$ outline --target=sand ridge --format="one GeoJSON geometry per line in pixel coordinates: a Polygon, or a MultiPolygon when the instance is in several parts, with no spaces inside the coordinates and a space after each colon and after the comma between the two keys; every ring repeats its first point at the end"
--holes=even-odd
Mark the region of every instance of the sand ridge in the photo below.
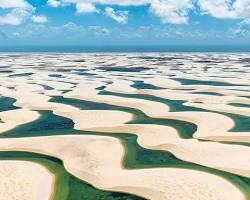
{"type": "Polygon", "coordinates": [[[8,151],[13,150],[37,152],[57,157],[63,160],[65,167],[69,172],[101,189],[132,193],[151,199],[159,200],[178,199],[195,199],[199,198],[206,199],[244,199],[243,194],[233,184],[218,176],[204,172],[189,169],[169,168],[147,169],[126,170],[122,168],[121,164],[124,154],[124,150],[122,145],[118,139],[108,137],[96,136],[74,136],[56,136],[29,138],[9,139],[0,139],[0,146],[2,151],[8,151]],[[68,148],[73,146],[75,148],[68,148]]]}

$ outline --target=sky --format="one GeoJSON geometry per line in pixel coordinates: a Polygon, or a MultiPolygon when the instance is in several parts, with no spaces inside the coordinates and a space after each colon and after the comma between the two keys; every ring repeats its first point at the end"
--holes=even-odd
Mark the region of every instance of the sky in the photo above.
{"type": "Polygon", "coordinates": [[[142,46],[146,45],[173,46],[201,46],[206,45],[223,46],[227,45],[244,46],[250,46],[250,0],[0,0],[0,46],[23,45],[49,45],[53,46],[68,45],[86,46],[115,45],[120,46],[127,45],[142,46]]]}

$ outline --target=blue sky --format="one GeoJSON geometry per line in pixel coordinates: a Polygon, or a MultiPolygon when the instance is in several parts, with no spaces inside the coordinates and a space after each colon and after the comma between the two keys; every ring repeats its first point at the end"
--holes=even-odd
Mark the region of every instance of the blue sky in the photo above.
{"type": "Polygon", "coordinates": [[[250,0],[0,0],[0,45],[229,45],[250,45],[250,0]]]}

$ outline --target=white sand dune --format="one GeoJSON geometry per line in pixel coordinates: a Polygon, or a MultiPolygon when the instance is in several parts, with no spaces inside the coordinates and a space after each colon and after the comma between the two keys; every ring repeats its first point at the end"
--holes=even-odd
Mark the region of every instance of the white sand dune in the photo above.
{"type": "Polygon", "coordinates": [[[52,174],[44,167],[38,164],[32,162],[24,161],[10,161],[4,160],[6,161],[0,160],[0,199],[3,200],[47,200],[51,197],[53,190],[53,186],[54,178],[52,174]]]}
{"type": "MultiPolygon", "coordinates": [[[[142,89],[138,90],[131,87],[133,81],[121,81],[119,80],[107,86],[106,90],[108,91],[121,93],[128,94],[147,94],[152,95],[163,98],[174,100],[183,100],[187,101],[191,103],[198,101],[209,104],[215,104],[213,105],[219,104],[238,103],[242,103],[249,104],[249,99],[241,96],[249,96],[250,92],[241,91],[226,89],[221,86],[207,86],[201,85],[183,86],[171,88],[171,84],[169,84],[170,89],[153,90],[151,89],[142,89]],[[221,96],[206,94],[199,94],[193,92],[203,92],[217,92],[225,95],[226,96],[221,96]],[[184,89],[194,89],[191,91],[184,89]],[[200,87],[202,89],[196,89],[200,87]],[[185,90],[178,90],[183,89],[185,90]]],[[[146,82],[149,79],[145,79],[146,82]]]]}
{"type": "Polygon", "coordinates": [[[119,140],[110,137],[94,136],[52,136],[48,137],[25,138],[15,139],[0,139],[0,149],[3,151],[10,151],[15,150],[37,152],[57,157],[63,160],[66,168],[69,172],[101,189],[125,192],[139,195],[149,199],[162,200],[177,200],[181,199],[194,200],[199,199],[216,200],[235,199],[239,200],[244,199],[244,196],[238,188],[223,178],[209,173],[189,169],[171,168],[145,169],[128,170],[123,169],[121,164],[125,152],[119,140]]]}
{"type": "MultiPolygon", "coordinates": [[[[198,129],[194,135],[195,138],[200,139],[219,141],[234,142],[249,142],[250,138],[250,132],[246,132],[242,133],[237,132],[233,133],[228,131],[234,126],[234,122],[230,118],[220,114],[209,112],[192,112],[188,111],[184,112],[172,112],[162,111],[157,113],[157,109],[152,113],[146,113],[151,117],[156,117],[161,118],[181,120],[193,123],[197,125],[198,129]],[[214,123],[209,123],[209,127],[207,122],[212,122],[214,123]]],[[[182,105],[194,107],[201,108],[213,111],[217,111],[242,115],[249,116],[250,108],[238,107],[226,105],[226,103],[235,102],[246,102],[247,98],[228,96],[226,97],[222,97],[221,102],[224,102],[224,104],[220,103],[220,99],[216,97],[210,97],[213,95],[206,95],[196,94],[194,95],[199,97],[202,99],[195,99],[198,101],[206,99],[205,101],[211,101],[214,103],[197,103],[187,102],[182,105]]],[[[188,96],[192,97],[193,94],[179,93],[173,93],[169,91],[168,94],[171,95],[167,97],[173,100],[180,100],[188,96]]],[[[154,94],[154,91],[161,95],[163,90],[158,91],[150,90],[146,90],[148,94],[154,94]]],[[[113,97],[111,95],[108,103],[122,106],[122,103],[118,104],[113,102],[113,97]]],[[[78,95],[78,99],[85,99],[86,97],[82,95],[78,95]]],[[[128,85],[123,88],[130,87],[127,81],[123,83],[128,85]]],[[[122,90],[124,91],[121,93],[129,93],[129,91],[122,90]]],[[[194,101],[193,97],[190,99],[186,98],[186,100],[190,100],[194,101]]],[[[72,92],[64,96],[69,96],[74,92],[72,92]]],[[[115,90],[109,90],[113,92],[118,91],[112,87],[115,90]]],[[[156,95],[165,98],[166,96],[156,95]]],[[[140,91],[136,91],[138,92],[133,93],[140,93],[140,91]]]]}
{"type": "Polygon", "coordinates": [[[150,84],[160,87],[164,88],[179,87],[182,85],[177,81],[171,79],[163,78],[154,78],[156,77],[153,78],[145,79],[144,82],[150,84]]]}
{"type": "Polygon", "coordinates": [[[216,103],[217,104],[211,103],[195,103],[187,102],[189,103],[184,103],[184,105],[190,106],[195,108],[199,108],[206,109],[211,111],[215,111],[229,113],[250,117],[250,106],[249,104],[249,108],[243,107],[238,107],[224,104],[216,103]]]}
{"type": "Polygon", "coordinates": [[[0,133],[10,130],[20,125],[31,122],[39,118],[39,113],[35,111],[31,111],[26,109],[16,109],[18,110],[14,110],[8,111],[0,112],[0,118],[2,122],[1,124],[0,122],[0,133]]]}
{"type": "MultiPolygon", "coordinates": [[[[117,129],[111,127],[119,126],[131,120],[133,115],[118,111],[96,111],[92,110],[90,111],[80,110],[73,107],[61,104],[47,102],[48,98],[44,97],[44,102],[40,97],[38,101],[26,103],[31,98],[22,98],[23,102],[19,104],[19,99],[16,104],[20,105],[25,105],[30,108],[43,109],[50,109],[54,111],[54,113],[72,119],[75,123],[75,128],[82,130],[88,130],[105,131],[105,127],[110,127],[109,132],[116,132],[117,129]]],[[[242,158],[240,155],[244,154],[244,147],[237,146],[236,151],[238,162],[236,162],[232,165],[230,156],[228,160],[224,160],[224,163],[218,166],[214,166],[213,163],[214,163],[212,158],[214,153],[210,148],[206,148],[206,143],[202,142],[203,149],[198,151],[200,155],[200,159],[194,159],[196,151],[197,150],[191,151],[191,155],[183,154],[183,156],[178,156],[182,159],[200,164],[211,167],[214,167],[220,169],[225,169],[229,172],[231,172],[246,176],[250,176],[250,172],[248,172],[248,163],[250,163],[250,160],[245,157],[242,158]],[[209,154],[211,158],[204,157],[204,154],[209,154]]],[[[223,130],[231,128],[233,123],[230,119],[218,114],[210,113],[211,114],[203,113],[199,113],[199,117],[195,123],[200,125],[196,135],[200,133],[206,134],[206,132],[223,130]],[[211,119],[215,121],[214,126],[210,127],[212,129],[207,129],[207,122],[210,115],[211,115],[211,119]],[[224,126],[221,126],[221,123],[227,121],[224,126]],[[214,117],[216,114],[217,118],[214,117]]],[[[182,113],[170,113],[166,118],[170,118],[189,121],[189,119],[193,112],[185,112],[186,116],[182,113]]],[[[169,151],[168,146],[175,145],[177,150],[183,148],[183,144],[188,143],[185,141],[181,142],[176,143],[172,143],[166,140],[165,139],[166,144],[162,143],[156,146],[160,146],[166,145],[165,150],[169,151]]],[[[199,146],[200,142],[195,141],[189,145],[193,147],[191,150],[196,146],[194,145],[199,146]]],[[[219,146],[224,151],[224,146],[219,144],[213,143],[215,147],[219,146]]],[[[222,157],[229,155],[229,152],[225,151],[221,156],[222,157]]],[[[146,126],[142,129],[146,132],[148,131],[146,126]]],[[[172,152],[176,155],[179,155],[173,149],[172,152]]],[[[126,128],[121,131],[125,132],[130,131],[126,129],[126,128]]],[[[155,132],[161,133],[157,128],[155,132]]],[[[153,134],[148,137],[154,138],[153,134]]],[[[152,146],[152,144],[145,146],[152,146]]],[[[161,147],[157,148],[161,150],[161,147]]],[[[34,100],[34,97],[31,99],[34,100]]]]}
{"type": "MultiPolygon", "coordinates": [[[[48,96],[31,92],[17,92],[7,93],[10,91],[2,93],[6,95],[17,99],[14,105],[24,108],[23,110],[11,111],[6,112],[2,114],[2,118],[0,112],[0,117],[7,122],[11,121],[2,125],[2,132],[8,130],[17,126],[18,125],[36,120],[40,116],[34,111],[30,111],[26,109],[35,110],[51,110],[54,114],[72,119],[75,123],[75,127],[82,128],[89,128],[98,126],[102,127],[106,127],[115,126],[121,125],[131,120],[132,120],[133,116],[129,113],[118,111],[111,111],[105,110],[101,111],[87,110],[81,110],[72,106],[57,103],[49,102],[50,98],[48,96]],[[16,115],[12,117],[15,112],[21,115],[25,115],[27,119],[16,115]]],[[[1,129],[1,123],[0,126],[1,129]]]]}
{"type": "Polygon", "coordinates": [[[142,146],[146,148],[158,150],[162,150],[170,152],[174,154],[178,158],[190,162],[209,167],[218,169],[243,176],[250,177],[250,157],[242,155],[248,155],[250,152],[250,148],[248,147],[237,145],[222,144],[214,142],[206,142],[198,141],[194,139],[180,139],[175,129],[163,126],[155,125],[129,125],[131,124],[121,126],[109,128],[101,127],[103,128],[96,128],[86,129],[84,130],[99,131],[113,133],[130,133],[135,134],[139,136],[138,143],[142,146]]]}
{"type": "Polygon", "coordinates": [[[112,127],[115,125],[121,125],[126,123],[132,120],[133,116],[134,115],[125,112],[104,110],[103,111],[97,110],[79,110],[75,112],[71,112],[57,111],[55,113],[61,116],[63,116],[69,118],[73,120],[75,124],[75,129],[84,130],[95,127],[112,127]]]}
{"type": "Polygon", "coordinates": [[[142,111],[146,114],[150,116],[161,115],[169,111],[169,107],[165,104],[157,102],[149,101],[150,100],[137,99],[120,97],[116,96],[98,95],[98,91],[95,90],[95,88],[88,85],[81,84],[72,90],[72,92],[69,92],[64,95],[64,97],[71,98],[79,99],[96,102],[104,103],[121,106],[133,108],[138,109],[142,111]]]}
{"type": "Polygon", "coordinates": [[[120,80],[116,80],[112,83],[108,85],[107,86],[107,90],[113,91],[118,93],[120,92],[127,91],[129,93],[134,93],[138,90],[136,89],[131,87],[131,86],[133,83],[133,82],[128,80],[124,80],[118,79],[120,80]]]}
{"type": "MultiPolygon", "coordinates": [[[[171,112],[164,108],[164,104],[159,103],[159,104],[153,107],[155,102],[138,99],[118,97],[110,95],[98,95],[94,88],[83,86],[74,88],[72,92],[67,93],[64,95],[65,97],[74,98],[82,100],[86,100],[103,103],[107,103],[113,105],[136,108],[140,110],[147,114],[148,116],[153,117],[167,119],[183,120],[184,121],[196,124],[198,129],[193,136],[198,139],[210,140],[221,141],[248,142],[250,138],[250,132],[240,133],[235,132],[235,133],[228,131],[234,127],[234,121],[230,118],[224,115],[211,112],[199,112],[195,111],[175,112],[171,112]],[[86,91],[85,93],[81,93],[80,91],[86,91]],[[141,104],[136,103],[141,101],[141,104]],[[212,121],[214,123],[208,123],[212,121]]],[[[187,103],[183,104],[192,106],[195,103],[187,103]]]]}
{"type": "MultiPolygon", "coordinates": [[[[250,132],[229,132],[235,125],[234,120],[224,115],[213,112],[220,112],[238,114],[249,118],[250,110],[246,107],[228,105],[232,103],[250,104],[249,96],[250,74],[249,67],[245,67],[245,61],[240,62],[250,56],[246,54],[141,54],[124,54],[110,54],[104,55],[88,54],[40,55],[32,54],[10,58],[6,55],[1,55],[1,67],[7,66],[12,72],[0,73],[0,95],[14,98],[20,110],[1,112],[0,133],[9,130],[19,125],[34,121],[40,116],[38,112],[31,110],[50,110],[57,115],[72,119],[75,124],[74,128],[80,130],[87,130],[114,133],[129,133],[138,135],[138,144],[146,148],[170,152],[180,159],[250,178],[250,160],[249,156],[250,148],[242,145],[222,144],[217,142],[250,142],[250,132]],[[75,107],[58,103],[50,102],[51,96],[59,96],[103,103],[137,109],[152,117],[166,119],[173,119],[192,123],[197,125],[197,130],[194,134],[192,139],[182,139],[180,134],[174,128],[152,124],[127,124],[134,116],[125,112],[110,110],[81,110],[75,107]],[[140,99],[98,94],[100,86],[105,86],[107,91],[129,94],[147,94],[172,100],[179,100],[186,101],[184,105],[208,110],[208,112],[187,111],[183,112],[170,112],[169,106],[159,102],[140,99]],[[179,78],[204,81],[215,81],[221,83],[217,86],[200,84],[184,85],[171,78],[179,78]],[[165,88],[160,90],[146,89],[138,89],[131,87],[135,80],[165,88]],[[109,70],[99,68],[99,66],[107,66],[129,68],[147,66],[136,72],[109,70]],[[12,77],[8,75],[20,74],[29,72],[35,73],[30,76],[18,76],[12,77]],[[205,64],[206,60],[222,62],[205,64]],[[49,76],[52,74],[61,74],[60,78],[49,76]],[[42,85],[50,86],[53,90],[46,90],[42,85]],[[222,95],[215,95],[208,92],[215,92],[222,95]],[[211,142],[199,141],[200,140],[211,140],[211,142]],[[71,92],[64,93],[67,89],[71,92]]],[[[122,162],[125,152],[120,141],[111,137],[74,135],[76,136],[57,136],[30,138],[8,139],[0,139],[0,150],[7,151],[13,150],[38,152],[54,156],[63,160],[67,170],[76,176],[88,182],[101,189],[126,192],[139,195],[149,199],[164,200],[195,199],[224,199],[240,200],[244,198],[243,193],[231,182],[213,174],[192,169],[170,168],[144,169],[128,170],[123,168],[122,162]]],[[[19,190],[13,192],[12,196],[21,194],[19,190]]],[[[42,193],[44,188],[40,187],[37,193],[42,193]]],[[[23,169],[25,176],[29,173],[23,169]]],[[[15,167],[19,167],[19,163],[15,163],[15,167]]],[[[17,170],[12,167],[11,171],[17,170]]]]}
{"type": "MultiPolygon", "coordinates": [[[[121,111],[99,111],[89,110],[91,111],[80,110],[71,106],[55,103],[48,102],[49,98],[47,96],[40,94],[27,93],[27,95],[23,95],[26,93],[18,93],[16,105],[31,109],[39,109],[52,110],[55,114],[72,119],[75,123],[75,128],[82,130],[95,130],[104,132],[105,128],[109,127],[108,132],[117,132],[116,126],[120,126],[132,119],[132,115],[121,111]]],[[[165,139],[166,143],[156,145],[153,149],[161,149],[165,146],[163,150],[170,151],[178,157],[185,160],[206,166],[212,167],[245,176],[250,176],[250,172],[248,171],[250,160],[246,157],[241,156],[247,147],[235,146],[231,145],[233,150],[239,161],[232,164],[231,161],[231,157],[219,164],[218,161],[218,166],[214,166],[213,156],[214,152],[210,148],[206,148],[206,144],[210,145],[211,144],[202,142],[203,149],[196,151],[195,147],[199,148],[201,143],[195,140],[191,143],[184,140],[171,143],[165,139]],[[183,148],[186,144],[191,146],[190,155],[184,153],[179,156],[178,151],[183,148]],[[177,147],[173,150],[168,147],[173,145],[177,147]],[[196,158],[196,152],[199,152],[200,156],[196,158]],[[204,155],[209,154],[209,158],[204,155]]],[[[200,136],[204,139],[208,139],[212,136],[223,136],[219,133],[222,132],[224,137],[227,138],[226,132],[233,127],[234,123],[230,118],[216,113],[196,112],[170,112],[164,111],[166,116],[159,115],[158,117],[169,119],[173,119],[182,120],[194,123],[198,125],[198,129],[195,134],[195,136],[198,140],[200,136]],[[207,127],[207,121],[213,121],[214,123],[209,127],[207,127]]],[[[221,144],[213,143],[214,147],[218,147],[218,152],[221,148],[221,157],[225,157],[230,154],[230,150],[223,152],[225,146],[221,144]]],[[[109,102],[113,103],[113,99],[108,96],[104,96],[107,100],[109,97],[109,102]]],[[[115,101],[114,105],[124,105],[118,101],[115,101]]],[[[129,98],[125,101],[132,100],[129,104],[133,105],[133,99],[129,98]]],[[[151,144],[146,144],[145,147],[154,146],[151,144]]],[[[153,110],[155,116],[157,112],[157,110],[153,110]]],[[[127,130],[123,128],[122,132],[127,132],[127,130]]],[[[145,125],[144,132],[148,131],[145,125]]],[[[157,128],[155,132],[161,133],[157,128]]],[[[154,138],[153,134],[148,137],[154,138]]],[[[246,137],[244,134],[241,138],[246,137]]],[[[90,91],[94,94],[93,90],[90,91]]],[[[137,105],[133,107],[138,107],[137,105]]]]}

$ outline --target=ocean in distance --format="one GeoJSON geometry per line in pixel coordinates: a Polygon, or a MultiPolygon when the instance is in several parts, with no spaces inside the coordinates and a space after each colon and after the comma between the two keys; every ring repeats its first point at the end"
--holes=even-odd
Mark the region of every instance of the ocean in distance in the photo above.
{"type": "Polygon", "coordinates": [[[177,45],[173,46],[173,45],[168,46],[166,45],[162,46],[156,45],[128,45],[130,46],[122,45],[114,45],[106,46],[108,45],[98,46],[85,46],[67,45],[49,46],[33,45],[29,45],[21,46],[23,45],[15,46],[16,45],[8,46],[0,46],[0,52],[50,52],[67,53],[74,52],[72,53],[89,52],[250,52],[250,45],[244,45],[246,46],[240,45],[193,45],[195,46],[187,45],[177,45]]]}

